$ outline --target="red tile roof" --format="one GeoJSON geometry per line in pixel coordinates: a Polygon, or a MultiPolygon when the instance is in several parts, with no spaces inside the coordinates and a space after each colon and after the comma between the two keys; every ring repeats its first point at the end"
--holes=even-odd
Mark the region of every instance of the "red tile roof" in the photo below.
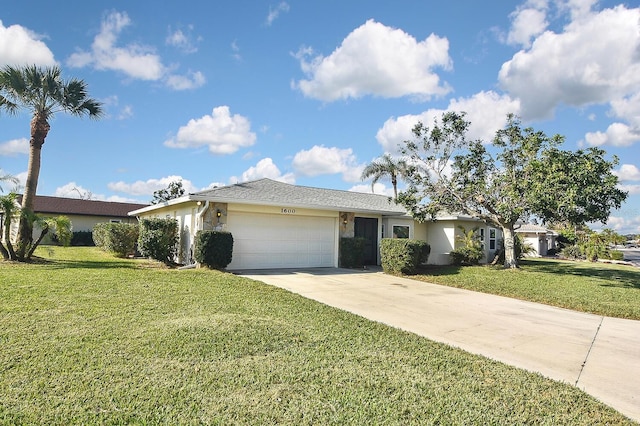
{"type": "MultiPolygon", "coordinates": [[[[92,200],[87,200],[46,196],[37,196],[34,203],[34,213],[45,213],[61,215],[78,215],[101,216],[125,218],[128,217],[128,212],[148,206],[148,204],[130,203],[112,202],[92,200]]],[[[21,196],[18,196],[18,202],[21,202],[21,196]]]]}

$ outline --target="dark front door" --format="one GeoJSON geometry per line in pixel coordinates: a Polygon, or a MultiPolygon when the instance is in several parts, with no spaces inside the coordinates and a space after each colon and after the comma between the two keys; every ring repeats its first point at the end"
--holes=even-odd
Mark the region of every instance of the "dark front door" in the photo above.
{"type": "Polygon", "coordinates": [[[377,246],[378,224],[378,219],[374,218],[364,218],[356,217],[354,224],[355,237],[365,238],[364,251],[364,265],[377,265],[377,246]]]}

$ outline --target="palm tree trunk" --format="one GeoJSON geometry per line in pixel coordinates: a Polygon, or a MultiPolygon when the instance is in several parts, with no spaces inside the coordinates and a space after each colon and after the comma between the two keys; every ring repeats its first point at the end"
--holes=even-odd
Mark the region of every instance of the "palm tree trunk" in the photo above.
{"type": "Polygon", "coordinates": [[[391,180],[393,188],[394,194],[394,201],[397,200],[398,196],[397,195],[397,178],[395,174],[392,174],[391,176],[391,180]]]}
{"type": "MultiPolygon", "coordinates": [[[[11,225],[12,221],[8,211],[6,218],[5,216],[4,231],[3,229],[5,243],[7,247],[6,248],[8,259],[12,260],[16,260],[16,254],[13,247],[11,240],[11,225]]],[[[4,256],[4,251],[3,254],[4,256]]]]}
{"type": "Polygon", "coordinates": [[[29,251],[33,238],[33,221],[32,216],[41,164],[41,150],[50,127],[45,116],[39,115],[35,115],[31,122],[31,134],[28,167],[25,189],[22,199],[22,213],[20,217],[17,240],[16,255],[19,260],[25,260],[26,256],[29,251]]]}

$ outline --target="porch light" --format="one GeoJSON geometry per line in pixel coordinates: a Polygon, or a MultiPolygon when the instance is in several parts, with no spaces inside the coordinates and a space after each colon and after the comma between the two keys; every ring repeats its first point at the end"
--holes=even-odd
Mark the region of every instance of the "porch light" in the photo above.
{"type": "Polygon", "coordinates": [[[217,218],[219,218],[223,215],[222,214],[221,210],[217,209],[219,210],[216,210],[216,214],[217,218]]]}

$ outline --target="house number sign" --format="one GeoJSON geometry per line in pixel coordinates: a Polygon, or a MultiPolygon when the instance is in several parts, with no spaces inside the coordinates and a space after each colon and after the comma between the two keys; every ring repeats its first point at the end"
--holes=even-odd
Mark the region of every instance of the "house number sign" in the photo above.
{"type": "Polygon", "coordinates": [[[296,210],[292,208],[282,208],[281,211],[282,214],[295,214],[296,212],[296,210]]]}

